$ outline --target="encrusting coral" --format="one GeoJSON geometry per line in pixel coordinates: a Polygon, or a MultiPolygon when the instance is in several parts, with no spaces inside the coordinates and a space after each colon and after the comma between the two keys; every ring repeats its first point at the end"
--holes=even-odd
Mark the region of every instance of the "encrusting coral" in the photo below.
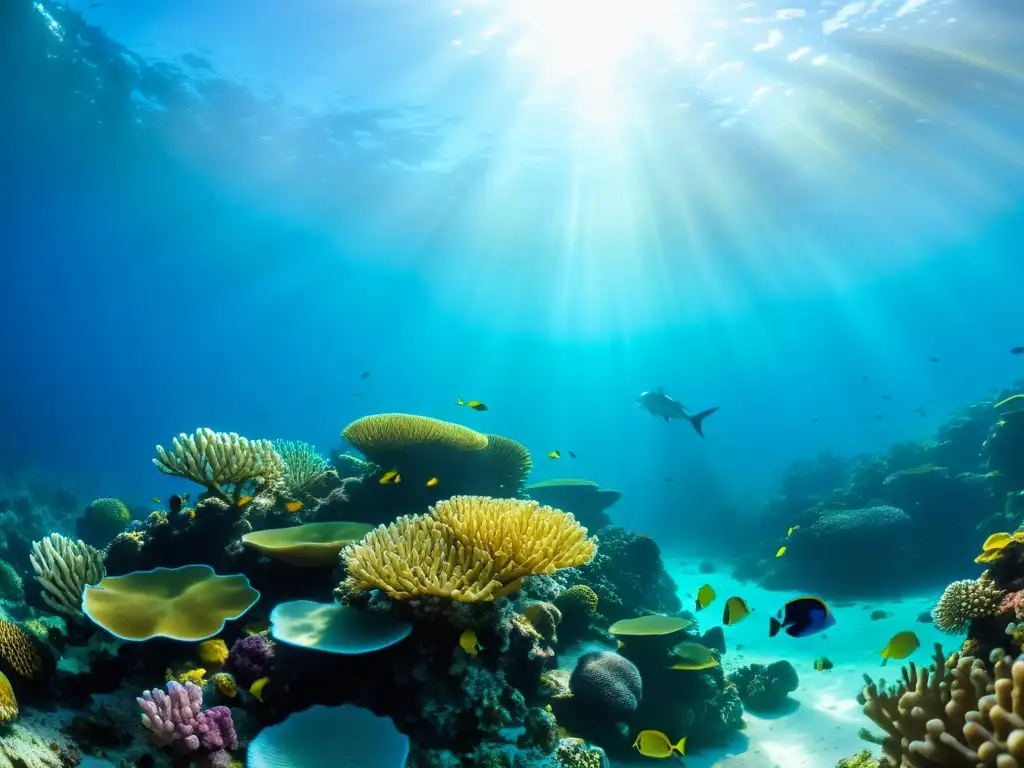
{"type": "Polygon", "coordinates": [[[56,612],[77,619],[82,618],[82,592],[86,586],[99,583],[105,576],[103,553],[80,540],[74,540],[55,533],[39,541],[33,542],[30,560],[38,581],[42,587],[41,595],[44,602],[56,612]]]}
{"type": "Polygon", "coordinates": [[[866,676],[864,713],[884,730],[887,735],[879,739],[864,731],[864,737],[881,745],[885,764],[894,768],[975,768],[982,765],[1009,768],[1024,766],[1024,660],[1013,661],[1008,657],[998,658],[991,674],[982,660],[962,655],[951,668],[944,660],[941,647],[936,644],[933,666],[918,668],[912,663],[902,670],[903,680],[888,690],[880,691],[870,677],[866,676]]]}
{"type": "Polygon", "coordinates": [[[431,595],[467,602],[492,601],[513,588],[526,576],[552,573],[561,568],[581,565],[589,561],[596,551],[596,542],[572,515],[527,501],[481,497],[454,497],[433,507],[430,515],[407,516],[371,532],[359,543],[350,546],[343,552],[349,575],[345,587],[357,591],[379,588],[396,600],[431,595]]]}
{"type": "Polygon", "coordinates": [[[156,445],[157,456],[152,462],[165,474],[183,477],[199,484],[226,501],[237,504],[243,495],[243,485],[248,482],[255,483],[257,491],[269,489],[284,478],[285,470],[282,458],[269,440],[249,440],[234,433],[219,433],[207,428],[201,428],[191,435],[182,434],[174,438],[171,451],[156,445]],[[224,486],[229,486],[233,489],[230,495],[224,486]]]}
{"type": "Polygon", "coordinates": [[[946,633],[955,634],[963,632],[971,621],[975,619],[996,614],[1003,594],[990,579],[986,573],[980,579],[955,581],[947,586],[934,610],[934,623],[937,629],[946,633]]]}

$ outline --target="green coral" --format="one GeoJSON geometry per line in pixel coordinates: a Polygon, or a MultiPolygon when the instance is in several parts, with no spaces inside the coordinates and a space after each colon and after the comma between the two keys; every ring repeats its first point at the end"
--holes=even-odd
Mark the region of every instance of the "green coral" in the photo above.
{"type": "Polygon", "coordinates": [[[602,768],[602,753],[597,750],[588,748],[582,740],[569,738],[561,740],[555,750],[555,756],[561,768],[602,768]]]}
{"type": "Polygon", "coordinates": [[[23,603],[25,600],[24,585],[21,577],[15,569],[6,561],[0,560],[0,600],[15,603],[23,603]]]}
{"type": "Polygon", "coordinates": [[[277,440],[273,442],[273,447],[281,457],[284,465],[283,484],[285,491],[292,496],[297,496],[305,492],[313,485],[323,477],[330,467],[328,460],[317,452],[314,446],[306,442],[277,440]]]}
{"type": "Polygon", "coordinates": [[[131,513],[125,504],[116,498],[101,498],[93,501],[77,523],[77,536],[92,546],[103,548],[126,528],[131,521],[131,513]]]}
{"type": "Polygon", "coordinates": [[[834,768],[880,768],[881,765],[878,759],[872,757],[870,750],[866,749],[858,753],[849,757],[840,759],[834,768]]]}
{"type": "Polygon", "coordinates": [[[581,612],[587,615],[592,615],[596,612],[598,605],[598,596],[592,588],[582,583],[568,588],[556,598],[555,602],[561,611],[581,612]]]}

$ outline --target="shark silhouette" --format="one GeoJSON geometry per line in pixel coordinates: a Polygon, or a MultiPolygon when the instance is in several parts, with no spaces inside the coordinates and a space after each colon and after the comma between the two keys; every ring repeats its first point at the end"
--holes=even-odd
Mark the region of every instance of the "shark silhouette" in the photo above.
{"type": "Polygon", "coordinates": [[[717,411],[720,407],[715,407],[705,410],[693,415],[689,415],[682,404],[664,393],[663,388],[659,388],[652,392],[643,392],[636,399],[637,404],[643,409],[655,416],[663,418],[667,422],[676,419],[688,420],[699,436],[704,437],[702,422],[708,416],[717,411]]]}

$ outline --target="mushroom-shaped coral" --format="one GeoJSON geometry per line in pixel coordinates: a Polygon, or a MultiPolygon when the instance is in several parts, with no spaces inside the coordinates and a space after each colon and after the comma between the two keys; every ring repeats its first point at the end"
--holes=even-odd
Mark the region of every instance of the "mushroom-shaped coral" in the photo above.
{"type": "Polygon", "coordinates": [[[252,768],[335,768],[340,765],[356,768],[404,768],[409,752],[409,738],[398,731],[390,718],[376,716],[368,710],[348,704],[338,707],[315,706],[289,716],[284,722],[263,729],[249,745],[247,767],[252,768]]]}
{"type": "Polygon", "coordinates": [[[503,489],[504,493],[511,496],[520,492],[533,465],[533,461],[528,449],[517,441],[500,435],[486,434],[487,447],[480,455],[482,466],[479,471],[487,473],[493,478],[495,487],[503,489]]]}
{"type": "Polygon", "coordinates": [[[640,704],[642,696],[642,682],[640,672],[632,662],[616,653],[600,651],[586,653],[580,657],[570,679],[570,688],[574,698],[574,704],[585,708],[586,712],[601,721],[619,721],[636,711],[640,704]]]}
{"type": "Polygon", "coordinates": [[[529,501],[493,499],[485,497],[454,497],[431,508],[431,514],[400,518],[393,524],[378,527],[358,543],[343,551],[349,575],[345,585],[352,590],[381,589],[395,599],[434,595],[466,602],[492,601],[515,587],[524,576],[552,573],[561,568],[581,565],[592,559],[597,544],[571,515],[529,501]]]}
{"type": "Polygon", "coordinates": [[[570,512],[583,524],[592,530],[596,530],[612,523],[606,510],[618,501],[622,495],[619,491],[600,488],[597,483],[587,480],[571,478],[553,478],[529,485],[526,490],[530,497],[541,503],[570,512]]]}
{"type": "Polygon", "coordinates": [[[83,612],[95,623],[120,639],[138,641],[159,637],[185,641],[201,641],[219,634],[227,620],[237,619],[247,612],[259,598],[259,592],[250,586],[245,575],[219,576],[207,565],[189,565],[178,568],[158,568],[148,571],[137,571],[122,576],[105,578],[98,585],[86,587],[83,597],[83,612]]]}
{"type": "Polygon", "coordinates": [[[370,525],[350,522],[306,523],[295,527],[262,530],[248,533],[242,536],[243,543],[256,549],[269,558],[300,567],[333,567],[337,565],[340,551],[347,545],[360,540],[374,528],[370,525]]]}
{"type": "Polygon", "coordinates": [[[157,456],[152,461],[162,472],[191,480],[203,486],[224,500],[237,504],[241,498],[243,483],[252,482],[260,489],[266,489],[281,481],[284,475],[284,465],[281,457],[268,440],[249,440],[234,433],[219,433],[202,427],[191,435],[181,434],[173,440],[172,449],[166,450],[161,445],[156,446],[157,456]],[[234,489],[229,495],[227,487],[234,489]]]}
{"type": "Polygon", "coordinates": [[[74,540],[56,533],[33,543],[30,560],[38,581],[42,588],[41,597],[52,610],[73,618],[82,618],[82,592],[86,586],[99,583],[105,576],[102,552],[80,540],[74,540]]]}
{"type": "Polygon", "coordinates": [[[319,603],[303,600],[278,604],[271,613],[271,636],[280,642],[309,649],[338,654],[353,655],[369,653],[392,646],[408,637],[412,630],[412,625],[398,620],[387,614],[334,603],[319,603]]]}
{"type": "Polygon", "coordinates": [[[640,637],[663,636],[677,633],[686,629],[693,625],[692,621],[679,617],[656,614],[651,614],[643,616],[620,620],[611,625],[608,630],[610,634],[626,637],[640,637]]]}
{"type": "Polygon", "coordinates": [[[383,467],[393,466],[408,456],[425,450],[438,449],[453,451],[481,451],[487,447],[487,437],[471,429],[455,424],[421,416],[393,413],[365,416],[349,424],[342,432],[343,437],[368,458],[383,467]]]}
{"type": "Polygon", "coordinates": [[[969,623],[975,619],[996,614],[1003,594],[985,574],[977,580],[962,580],[951,583],[945,589],[934,610],[934,625],[941,631],[952,634],[957,634],[965,631],[969,623]]]}

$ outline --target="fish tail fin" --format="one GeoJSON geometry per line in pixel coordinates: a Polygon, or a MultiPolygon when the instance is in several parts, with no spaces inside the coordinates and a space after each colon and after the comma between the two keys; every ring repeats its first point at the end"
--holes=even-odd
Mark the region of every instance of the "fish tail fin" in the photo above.
{"type": "Polygon", "coordinates": [[[881,665],[879,666],[885,666],[888,660],[888,655],[883,651],[884,652],[879,652],[882,657],[881,665]]]}
{"type": "Polygon", "coordinates": [[[685,755],[685,744],[688,737],[684,737],[679,740],[677,744],[671,746],[671,749],[679,753],[679,755],[685,755]]]}
{"type": "Polygon", "coordinates": [[[774,617],[770,617],[770,628],[769,637],[775,637],[782,628],[782,624],[774,617]]]}
{"type": "Polygon", "coordinates": [[[718,407],[714,407],[688,417],[691,424],[700,437],[704,438],[702,423],[704,419],[720,409],[718,407]]]}
{"type": "Polygon", "coordinates": [[[457,398],[457,400],[456,404],[460,406],[465,405],[464,401],[461,400],[461,398],[457,398]]]}

